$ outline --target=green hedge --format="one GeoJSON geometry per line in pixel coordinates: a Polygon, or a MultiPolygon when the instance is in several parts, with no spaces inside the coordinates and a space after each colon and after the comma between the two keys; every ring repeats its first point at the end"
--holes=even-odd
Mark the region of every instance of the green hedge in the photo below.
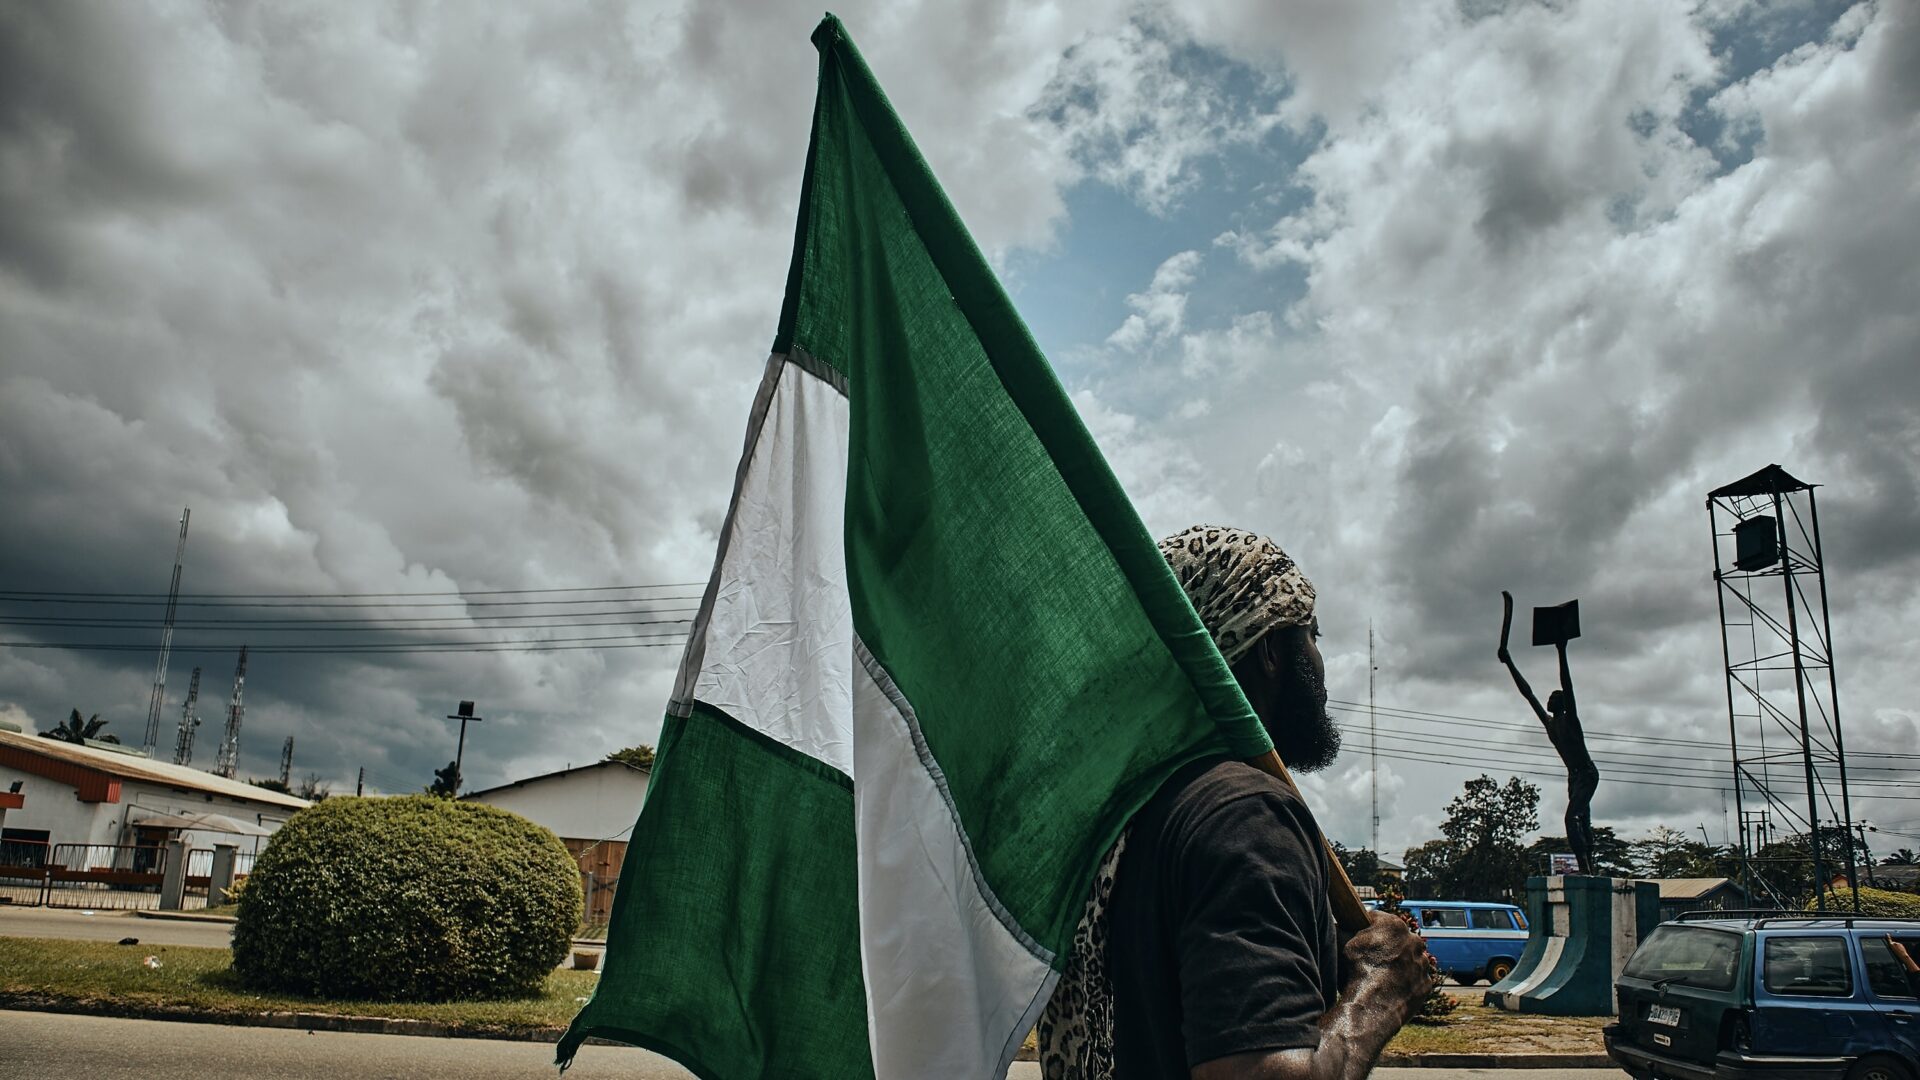
{"type": "MultiPolygon", "coordinates": [[[[1916,894],[1864,887],[1858,889],[1861,914],[1882,917],[1920,919],[1920,894],[1916,894]]],[[[1827,896],[1827,910],[1840,914],[1852,914],[1852,890],[1831,890],[1827,896]]]]}
{"type": "Polygon", "coordinates": [[[552,831],[496,807],[420,795],[394,798],[331,798],[295,814],[261,852],[239,901],[233,940],[233,968],[243,981],[255,987],[319,997],[423,1001],[534,995],[566,954],[583,909],[578,866],[552,831]]]}

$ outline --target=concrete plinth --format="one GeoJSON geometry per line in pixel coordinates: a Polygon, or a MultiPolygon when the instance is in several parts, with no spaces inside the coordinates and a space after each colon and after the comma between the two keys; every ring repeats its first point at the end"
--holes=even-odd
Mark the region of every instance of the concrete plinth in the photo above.
{"type": "Polygon", "coordinates": [[[1643,936],[1659,923],[1659,891],[1655,883],[1602,877],[1570,876],[1533,877],[1528,880],[1529,940],[1517,966],[1509,976],[1487,992],[1485,1003],[1508,1011],[1573,1016],[1612,1015],[1615,1009],[1613,984],[1643,936]]]}

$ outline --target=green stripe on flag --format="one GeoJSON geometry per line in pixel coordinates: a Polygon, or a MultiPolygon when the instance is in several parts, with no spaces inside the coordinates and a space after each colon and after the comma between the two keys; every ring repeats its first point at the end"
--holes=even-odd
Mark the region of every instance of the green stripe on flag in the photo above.
{"type": "Polygon", "coordinates": [[[565,1063],[588,1035],[625,1041],[668,1055],[709,1080],[749,1077],[871,1077],[858,951],[852,790],[846,775],[755,732],[702,704],[688,718],[668,717],[646,799],[625,857],[598,988],[556,1049],[565,1063]]]}
{"type": "Polygon", "coordinates": [[[1259,754],[1271,745],[1045,361],[849,41],[833,33],[823,65],[811,183],[811,216],[793,341],[848,373],[852,421],[848,485],[847,555],[856,631],[913,705],[987,884],[1020,926],[1057,957],[1066,951],[1096,865],[1134,810],[1181,764],[1207,753],[1259,754]]]}

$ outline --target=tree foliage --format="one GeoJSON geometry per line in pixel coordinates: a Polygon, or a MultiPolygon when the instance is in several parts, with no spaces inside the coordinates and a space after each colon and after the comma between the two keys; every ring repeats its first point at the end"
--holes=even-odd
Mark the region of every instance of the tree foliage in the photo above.
{"type": "Polygon", "coordinates": [[[1357,886],[1382,887],[1378,854],[1367,848],[1349,849],[1338,841],[1330,841],[1335,856],[1352,883],[1357,886]]]}
{"type": "Polygon", "coordinates": [[[1737,854],[1728,847],[1691,839],[1682,831],[1665,826],[1658,826],[1644,838],[1631,843],[1632,861],[1636,874],[1653,878],[1732,877],[1737,872],[1737,854]]]}
{"type": "Polygon", "coordinates": [[[619,762],[636,769],[651,770],[655,760],[655,749],[651,745],[642,743],[606,754],[602,760],[608,762],[619,762]]]}
{"type": "Polygon", "coordinates": [[[452,798],[457,795],[461,780],[459,771],[455,761],[449,761],[444,768],[434,770],[434,779],[425,790],[426,794],[443,798],[452,798]]]}
{"type": "Polygon", "coordinates": [[[75,744],[84,744],[88,739],[116,744],[120,741],[116,735],[104,733],[102,729],[108,724],[97,713],[86,719],[82,719],[80,711],[76,708],[71,711],[69,718],[49,731],[39,733],[44,737],[75,744]]]}
{"type": "MultiPolygon", "coordinates": [[[[1633,877],[1639,873],[1633,845],[1618,836],[1610,826],[1596,826],[1591,829],[1595,870],[1600,876],[1621,877],[1633,877]]],[[[1550,870],[1550,855],[1573,852],[1565,836],[1542,836],[1526,847],[1526,863],[1529,874],[1547,874],[1550,870]]]]}
{"type": "Polygon", "coordinates": [[[1520,839],[1538,826],[1539,788],[1516,777],[1503,784],[1484,774],[1466,782],[1463,792],[1448,803],[1446,819],[1441,824],[1442,837],[1404,852],[1406,885],[1410,893],[1437,899],[1501,900],[1521,895],[1529,872],[1528,854],[1520,839]]]}
{"type": "Polygon", "coordinates": [[[240,897],[233,942],[233,970],[249,986],[330,998],[428,1001],[538,994],[548,973],[565,957],[582,912],[578,866],[552,831],[494,806],[418,795],[392,798],[336,797],[298,812],[278,831],[260,855],[240,897]]]}
{"type": "Polygon", "coordinates": [[[291,795],[294,793],[289,785],[277,778],[260,778],[247,781],[253,786],[282,794],[291,795]]]}

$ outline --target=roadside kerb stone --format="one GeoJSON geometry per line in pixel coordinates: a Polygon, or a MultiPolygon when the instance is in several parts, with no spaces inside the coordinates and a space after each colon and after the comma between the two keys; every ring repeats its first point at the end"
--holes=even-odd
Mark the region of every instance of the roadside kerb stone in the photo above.
{"type": "MultiPolygon", "coordinates": [[[[468,1028],[436,1021],[297,1012],[223,1013],[184,1007],[153,1007],[132,1003],[79,1001],[28,994],[0,994],[0,1008],[28,1011],[237,1026],[333,1032],[556,1043],[564,1030],[560,1027],[500,1029],[468,1028]]],[[[1576,1069],[1613,1067],[1604,1054],[1440,1054],[1383,1056],[1377,1066],[1401,1068],[1576,1069]]],[[[598,1045],[622,1045],[615,1041],[591,1038],[587,1042],[598,1045]]],[[[1033,1055],[1022,1053],[1019,1057],[1030,1060],[1033,1055]]]]}
{"type": "MultiPolygon", "coordinates": [[[[136,917],[159,920],[233,924],[237,922],[236,917],[223,915],[209,915],[197,913],[184,912],[140,910],[132,912],[136,917]]],[[[605,938],[572,938],[572,947],[605,949],[606,942],[605,938]]]]}

